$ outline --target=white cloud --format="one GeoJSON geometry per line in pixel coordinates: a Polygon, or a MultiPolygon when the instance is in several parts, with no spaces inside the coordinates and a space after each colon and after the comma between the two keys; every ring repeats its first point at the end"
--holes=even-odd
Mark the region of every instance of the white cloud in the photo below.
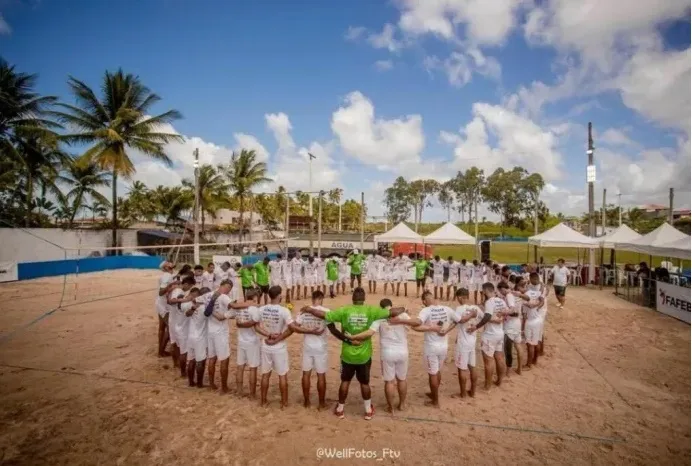
{"type": "Polygon", "coordinates": [[[615,146],[634,146],[639,145],[629,137],[625,129],[608,128],[603,134],[598,134],[594,137],[599,143],[604,144],[615,146]]]}
{"type": "Polygon", "coordinates": [[[248,134],[242,133],[234,133],[233,135],[236,142],[234,149],[234,151],[239,151],[243,149],[248,150],[254,150],[257,155],[257,160],[260,161],[267,162],[269,158],[269,153],[256,137],[248,134]]]}
{"type": "Polygon", "coordinates": [[[365,32],[366,32],[366,28],[360,26],[356,27],[350,25],[344,37],[348,40],[354,41],[362,37],[365,32]]]}
{"type": "Polygon", "coordinates": [[[0,15],[0,35],[9,35],[13,32],[11,28],[2,15],[1,13],[0,15]]]}
{"type": "Polygon", "coordinates": [[[486,57],[478,48],[470,48],[463,52],[452,52],[447,59],[441,60],[435,56],[431,56],[425,57],[423,64],[425,69],[430,72],[437,70],[444,72],[450,84],[456,87],[463,87],[471,81],[474,72],[493,79],[499,79],[501,72],[501,67],[498,61],[492,57],[486,57]]]}
{"type": "Polygon", "coordinates": [[[515,12],[526,2],[518,0],[401,0],[399,2],[401,13],[398,25],[403,31],[414,35],[433,34],[447,40],[455,40],[457,36],[456,31],[458,26],[465,26],[465,38],[474,44],[487,45],[497,45],[503,42],[516,24],[515,12]]]}
{"type": "Polygon", "coordinates": [[[541,127],[534,122],[504,107],[485,103],[476,103],[473,107],[474,119],[460,130],[460,134],[441,132],[440,139],[447,144],[454,146],[454,169],[465,169],[474,165],[485,170],[489,173],[499,167],[510,168],[516,165],[521,166],[532,172],[540,172],[547,181],[561,179],[562,156],[556,148],[558,141],[557,133],[541,127]],[[491,143],[491,136],[496,142],[491,143]]]}
{"type": "Polygon", "coordinates": [[[383,27],[382,32],[370,34],[367,39],[370,44],[375,48],[380,49],[386,49],[390,52],[397,52],[404,46],[403,42],[395,38],[396,27],[390,23],[386,23],[383,27]]]}
{"type": "Polygon", "coordinates": [[[392,61],[390,60],[379,60],[374,63],[375,68],[379,71],[387,71],[392,69],[394,65],[392,61]]]}

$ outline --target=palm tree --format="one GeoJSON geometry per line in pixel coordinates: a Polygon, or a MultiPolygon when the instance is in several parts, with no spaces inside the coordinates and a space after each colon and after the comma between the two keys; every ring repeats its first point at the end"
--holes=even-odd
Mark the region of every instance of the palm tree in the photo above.
{"type": "Polygon", "coordinates": [[[175,110],[170,110],[155,116],[148,116],[153,106],[162,99],[143,85],[137,76],[119,70],[115,72],[106,72],[101,86],[102,94],[100,100],[86,84],[70,76],[68,83],[77,105],[58,104],[65,111],[53,113],[62,121],[74,128],[74,132],[63,136],[64,140],[70,143],[87,144],[91,146],[83,156],[86,160],[93,161],[102,169],[110,171],[112,175],[112,245],[117,246],[117,182],[119,175],[129,179],[135,172],[135,167],[128,153],[129,150],[136,150],[169,166],[173,163],[165,153],[165,145],[173,141],[184,141],[180,135],[162,131],[162,126],[181,118],[181,114],[175,110]]]}
{"type": "Polygon", "coordinates": [[[230,163],[226,166],[221,167],[228,181],[233,196],[237,198],[239,202],[239,219],[241,227],[240,231],[241,241],[244,230],[244,216],[246,200],[252,195],[252,189],[264,183],[273,181],[267,175],[267,167],[265,162],[257,162],[257,156],[255,150],[247,150],[243,149],[238,153],[233,153],[230,163]]]}
{"type": "Polygon", "coordinates": [[[109,204],[108,200],[97,189],[101,187],[106,187],[110,186],[109,172],[103,171],[95,162],[82,159],[77,160],[73,160],[67,167],[65,178],[67,184],[73,188],[66,195],[66,201],[71,202],[70,211],[70,216],[68,220],[68,228],[72,228],[75,216],[83,208],[87,195],[95,201],[105,206],[109,204]]]}
{"type": "Polygon", "coordinates": [[[101,218],[106,216],[108,212],[108,208],[111,204],[108,202],[103,202],[99,199],[95,199],[89,209],[92,213],[92,223],[95,223],[95,219],[97,216],[101,218]]]}
{"type": "Polygon", "coordinates": [[[184,189],[180,186],[170,187],[159,186],[150,193],[157,207],[158,214],[164,218],[167,226],[184,226],[185,220],[183,217],[183,213],[192,209],[194,205],[194,193],[189,190],[184,189]]]}
{"type": "MultiPolygon", "coordinates": [[[[228,192],[228,186],[222,173],[223,167],[219,167],[218,171],[213,165],[205,164],[200,167],[198,173],[198,184],[199,208],[201,215],[201,219],[202,235],[204,235],[205,227],[205,212],[210,214],[214,218],[217,211],[229,203],[228,192]]],[[[182,183],[186,187],[192,191],[194,196],[195,183],[194,180],[184,179],[182,183]]]]}
{"type": "Polygon", "coordinates": [[[49,129],[60,127],[54,122],[43,118],[48,112],[49,107],[58,100],[53,96],[41,96],[34,91],[37,75],[18,72],[4,60],[0,58],[0,153],[7,153],[14,139],[25,136],[39,136],[45,132],[50,133],[49,129]]]}

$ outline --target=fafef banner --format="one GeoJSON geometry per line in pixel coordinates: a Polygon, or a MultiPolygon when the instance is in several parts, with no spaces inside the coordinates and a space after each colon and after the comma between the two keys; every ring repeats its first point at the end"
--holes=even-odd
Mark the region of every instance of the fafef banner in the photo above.
{"type": "Polygon", "coordinates": [[[18,266],[16,262],[0,262],[0,282],[4,282],[17,281],[18,279],[18,266]]]}
{"type": "Polygon", "coordinates": [[[657,281],[656,298],[656,310],[660,312],[678,319],[690,324],[691,310],[691,289],[663,282],[657,281]]]}

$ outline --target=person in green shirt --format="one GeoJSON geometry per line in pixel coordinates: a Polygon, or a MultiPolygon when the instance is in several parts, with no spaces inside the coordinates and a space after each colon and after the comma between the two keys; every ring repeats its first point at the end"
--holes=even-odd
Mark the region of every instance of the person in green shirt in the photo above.
{"type": "Polygon", "coordinates": [[[402,307],[386,309],[365,304],[365,292],[363,288],[359,287],[352,292],[352,304],[328,311],[310,307],[303,308],[301,312],[308,312],[317,317],[325,320],[331,333],[342,341],[341,358],[341,383],[339,388],[338,403],[334,410],[336,417],[344,418],[344,406],[348,393],[351,380],[356,377],[361,386],[361,393],[364,400],[365,412],[365,419],[370,420],[374,413],[374,408],[371,403],[370,372],[372,353],[372,340],[368,338],[360,342],[352,341],[348,335],[354,335],[366,331],[374,321],[398,316],[406,310],[402,307]],[[341,331],[336,329],[334,323],[340,323],[341,331]]]}
{"type": "Polygon", "coordinates": [[[241,266],[238,272],[240,278],[241,286],[243,290],[243,299],[246,300],[246,292],[250,289],[254,287],[254,275],[252,266],[248,264],[241,266]]]}
{"type": "Polygon", "coordinates": [[[350,267],[350,277],[351,289],[354,290],[354,283],[357,279],[359,289],[362,285],[361,281],[362,273],[362,267],[365,260],[365,256],[360,253],[358,249],[354,249],[352,253],[349,257],[347,262],[350,267]]]}
{"type": "MultiPolygon", "coordinates": [[[[253,269],[254,275],[254,281],[259,289],[259,292],[257,296],[257,301],[258,305],[261,304],[261,297],[264,296],[264,304],[266,305],[268,301],[269,281],[269,270],[268,266],[270,261],[269,257],[265,257],[262,261],[255,262],[253,269]]],[[[243,281],[243,288],[245,293],[245,281],[243,281]]],[[[250,283],[250,288],[253,286],[250,283]]]]}
{"type": "Polygon", "coordinates": [[[429,261],[424,258],[419,254],[414,264],[416,279],[417,292],[416,297],[420,297],[421,289],[425,290],[426,279],[428,272],[431,267],[429,261]]]}
{"type": "Polygon", "coordinates": [[[326,266],[327,272],[327,279],[329,286],[330,298],[335,298],[334,286],[338,283],[339,277],[339,263],[333,256],[327,260],[326,266]]]}

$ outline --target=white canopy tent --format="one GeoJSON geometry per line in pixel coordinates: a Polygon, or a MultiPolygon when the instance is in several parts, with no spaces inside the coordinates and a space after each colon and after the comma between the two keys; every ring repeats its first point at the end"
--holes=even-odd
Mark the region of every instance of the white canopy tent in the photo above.
{"type": "Polygon", "coordinates": [[[398,242],[409,243],[423,243],[423,237],[409,228],[407,225],[402,222],[393,227],[392,229],[380,235],[375,235],[374,240],[375,243],[394,243],[398,242]]]}
{"type": "Polygon", "coordinates": [[[590,249],[595,249],[599,247],[599,243],[596,239],[588,237],[574,230],[563,223],[560,223],[554,227],[538,235],[530,237],[528,243],[540,247],[568,247],[590,249]]]}
{"type": "Polygon", "coordinates": [[[619,242],[615,243],[615,248],[618,249],[659,256],[687,259],[690,257],[690,236],[686,235],[673,227],[668,223],[664,223],[659,227],[651,232],[635,240],[619,242]],[[686,255],[679,257],[686,252],[686,255]]]}
{"type": "Polygon", "coordinates": [[[609,234],[598,238],[598,241],[601,247],[605,249],[614,249],[616,244],[619,243],[634,241],[641,237],[641,235],[630,228],[629,226],[622,224],[615,230],[609,234]]]}
{"type": "Polygon", "coordinates": [[[438,244],[442,245],[453,244],[461,244],[476,245],[476,239],[453,224],[449,222],[423,238],[424,242],[427,244],[438,244]]]}

